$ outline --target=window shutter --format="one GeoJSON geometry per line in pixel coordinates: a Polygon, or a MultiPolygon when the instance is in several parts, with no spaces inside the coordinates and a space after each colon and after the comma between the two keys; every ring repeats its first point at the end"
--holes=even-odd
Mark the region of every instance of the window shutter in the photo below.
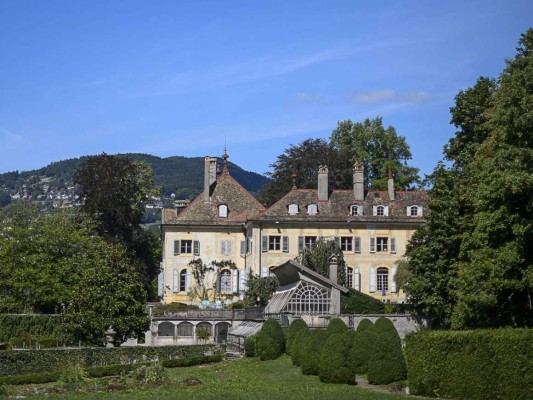
{"type": "Polygon", "coordinates": [[[165,289],[164,280],[164,272],[162,269],[161,271],[158,275],[158,295],[159,297],[163,297],[164,295],[164,287],[165,289]]]}
{"type": "Polygon", "coordinates": [[[251,253],[252,252],[252,248],[253,240],[252,242],[251,238],[247,238],[247,242],[246,249],[247,253],[251,253]]]}
{"type": "Polygon", "coordinates": [[[423,207],[421,206],[420,205],[417,209],[417,216],[423,216],[423,207]]]}
{"type": "Polygon", "coordinates": [[[391,292],[395,292],[394,293],[397,291],[396,287],[395,276],[397,268],[395,267],[394,266],[391,270],[391,292]]]}
{"type": "Polygon", "coordinates": [[[389,214],[389,208],[390,207],[386,206],[384,208],[384,216],[388,216],[389,214]]]}
{"type": "Polygon", "coordinates": [[[226,241],[226,254],[224,255],[231,255],[232,253],[232,242],[230,241],[226,241]]]}
{"type": "Polygon", "coordinates": [[[173,272],[173,292],[178,292],[179,290],[179,275],[178,270],[174,269],[173,272]]]}
{"type": "Polygon", "coordinates": [[[370,277],[369,288],[369,292],[375,292],[376,290],[376,271],[374,267],[371,267],[370,270],[370,277]]]}
{"type": "Polygon", "coordinates": [[[187,270],[186,275],[185,284],[185,288],[186,292],[190,292],[191,288],[191,275],[192,275],[190,270],[187,270]]]}
{"type": "Polygon", "coordinates": [[[226,255],[226,242],[225,240],[221,240],[220,243],[220,254],[222,255],[226,255]]]}
{"type": "Polygon", "coordinates": [[[370,240],[370,253],[375,253],[375,237],[371,237],[370,240]]]}
{"type": "Polygon", "coordinates": [[[335,243],[339,246],[340,246],[340,237],[336,236],[334,238],[335,243]]]}
{"type": "Polygon", "coordinates": [[[200,254],[200,245],[199,241],[195,240],[194,242],[193,240],[193,251],[195,256],[199,256],[200,254]]]}
{"type": "Polygon", "coordinates": [[[406,216],[411,216],[411,206],[407,206],[406,209],[406,216]]]}
{"type": "Polygon", "coordinates": [[[282,241],[283,239],[282,247],[282,251],[286,253],[290,252],[289,251],[289,237],[287,236],[283,236],[282,241]]]}
{"type": "Polygon", "coordinates": [[[232,283],[231,292],[237,292],[238,290],[238,282],[239,284],[238,275],[238,270],[233,270],[232,272],[231,270],[232,278],[232,283]]]}
{"type": "Polygon", "coordinates": [[[373,206],[373,216],[377,216],[377,206],[373,206]]]}
{"type": "Polygon", "coordinates": [[[267,268],[263,267],[261,269],[262,275],[261,273],[261,277],[268,277],[268,273],[267,268]]]}
{"type": "Polygon", "coordinates": [[[246,254],[246,240],[241,240],[240,243],[240,255],[242,255],[246,254]]]}
{"type": "Polygon", "coordinates": [[[248,276],[248,272],[245,270],[239,270],[239,290],[241,291],[245,291],[248,289],[247,284],[248,276]]]}
{"type": "Polygon", "coordinates": [[[219,292],[221,291],[221,276],[220,271],[217,271],[216,280],[216,291],[219,292]]]}
{"type": "Polygon", "coordinates": [[[267,252],[268,250],[268,236],[262,236],[262,252],[267,252]]]}
{"type": "Polygon", "coordinates": [[[179,255],[180,253],[180,242],[179,240],[175,240],[174,243],[174,255],[179,255]]]}
{"type": "Polygon", "coordinates": [[[354,240],[354,252],[357,253],[361,253],[361,238],[359,237],[355,237],[354,240]]]}
{"type": "Polygon", "coordinates": [[[304,237],[302,236],[298,236],[298,250],[299,252],[303,251],[304,247],[304,237]]]}
{"type": "Polygon", "coordinates": [[[354,286],[355,290],[359,291],[361,290],[360,285],[360,271],[358,267],[354,269],[354,286]]]}
{"type": "Polygon", "coordinates": [[[395,237],[391,237],[390,240],[390,252],[393,254],[397,253],[396,252],[396,239],[395,237]]]}

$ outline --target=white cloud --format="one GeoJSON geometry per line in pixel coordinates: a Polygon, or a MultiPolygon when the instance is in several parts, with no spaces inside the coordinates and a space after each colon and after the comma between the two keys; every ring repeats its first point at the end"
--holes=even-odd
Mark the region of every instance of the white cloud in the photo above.
{"type": "Polygon", "coordinates": [[[412,91],[401,94],[392,89],[381,89],[383,90],[363,91],[356,91],[348,95],[349,100],[354,103],[361,104],[377,104],[386,102],[401,103],[421,103],[425,102],[430,98],[429,94],[423,91],[412,91]]]}

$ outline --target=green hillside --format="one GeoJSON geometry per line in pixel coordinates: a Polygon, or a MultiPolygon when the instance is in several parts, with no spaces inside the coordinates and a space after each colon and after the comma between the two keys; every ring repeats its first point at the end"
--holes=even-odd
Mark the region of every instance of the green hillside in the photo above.
{"type": "MultiPolygon", "coordinates": [[[[74,176],[79,166],[86,157],[81,157],[55,162],[37,170],[21,172],[16,171],[0,174],[0,206],[13,198],[26,198],[37,201],[58,206],[72,204],[76,202],[77,189],[73,183],[74,176]]],[[[161,198],[168,198],[173,192],[176,199],[194,199],[203,189],[204,157],[191,158],[179,156],[163,158],[146,154],[120,154],[135,160],[142,160],[148,163],[152,168],[156,186],[161,188],[161,198]]],[[[256,173],[244,170],[234,163],[229,162],[228,167],[231,175],[249,191],[255,193],[268,181],[266,177],[256,173]]],[[[221,167],[222,160],[218,159],[221,167]]]]}

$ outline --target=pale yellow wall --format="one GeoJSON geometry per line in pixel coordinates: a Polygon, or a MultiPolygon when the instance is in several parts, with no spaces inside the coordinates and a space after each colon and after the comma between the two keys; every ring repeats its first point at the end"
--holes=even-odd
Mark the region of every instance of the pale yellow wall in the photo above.
{"type": "MultiPolygon", "coordinates": [[[[229,260],[234,262],[239,270],[244,271],[246,266],[246,259],[240,253],[240,246],[241,240],[245,240],[245,235],[241,232],[218,232],[198,231],[188,230],[180,231],[173,227],[164,228],[163,258],[164,294],[163,301],[167,303],[176,301],[183,302],[192,301],[186,292],[173,292],[173,272],[175,269],[180,271],[184,268],[188,268],[189,262],[200,257],[205,264],[209,264],[213,261],[229,260]],[[200,255],[195,257],[194,253],[174,255],[174,240],[195,240],[200,242],[200,255]],[[231,255],[223,255],[221,252],[221,242],[222,240],[231,242],[231,255]]],[[[216,284],[216,272],[208,274],[207,281],[207,287],[213,289],[216,284]]],[[[237,272],[232,270],[232,290],[233,288],[233,275],[237,272]]],[[[191,286],[195,284],[191,277],[191,286]]]]}

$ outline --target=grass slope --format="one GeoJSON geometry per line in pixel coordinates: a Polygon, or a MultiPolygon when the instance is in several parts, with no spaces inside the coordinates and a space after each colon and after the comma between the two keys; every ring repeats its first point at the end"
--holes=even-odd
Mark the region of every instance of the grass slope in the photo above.
{"type": "Polygon", "coordinates": [[[307,376],[300,373],[300,368],[292,366],[290,360],[286,355],[278,359],[265,362],[254,359],[247,359],[236,361],[226,361],[216,364],[167,370],[167,383],[158,387],[149,387],[110,392],[77,392],[61,395],[29,396],[30,399],[113,399],[132,399],[185,398],[189,400],[200,399],[215,399],[228,398],[233,400],[246,399],[308,399],[335,400],[344,399],[375,400],[379,399],[394,400],[406,399],[404,395],[376,392],[362,389],[355,386],[321,383],[317,376],[307,376]],[[198,382],[202,383],[188,386],[186,382],[198,382]]]}

